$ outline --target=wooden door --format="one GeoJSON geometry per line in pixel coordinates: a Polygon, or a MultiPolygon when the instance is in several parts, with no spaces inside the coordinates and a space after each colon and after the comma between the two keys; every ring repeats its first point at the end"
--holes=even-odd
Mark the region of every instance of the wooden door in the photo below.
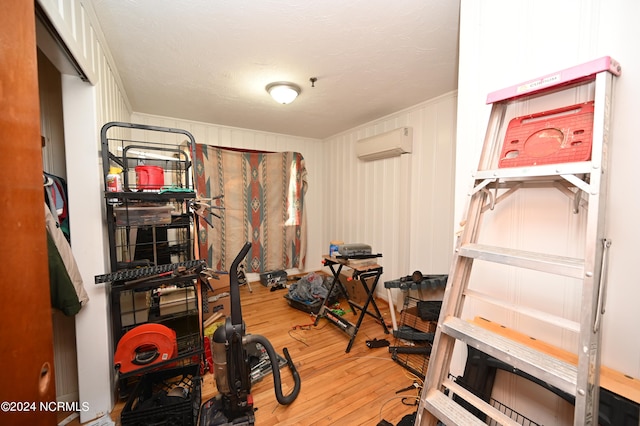
{"type": "Polygon", "coordinates": [[[44,208],[36,45],[34,4],[33,0],[4,1],[0,15],[0,287],[0,400],[0,424],[56,425],[55,405],[49,403],[56,401],[53,366],[52,329],[44,208]]]}

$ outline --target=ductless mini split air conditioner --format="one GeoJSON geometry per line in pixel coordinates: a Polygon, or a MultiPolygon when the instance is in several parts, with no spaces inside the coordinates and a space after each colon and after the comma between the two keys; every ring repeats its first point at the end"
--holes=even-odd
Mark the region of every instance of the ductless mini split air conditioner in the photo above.
{"type": "Polygon", "coordinates": [[[356,144],[356,153],[358,158],[363,161],[370,161],[400,156],[402,154],[411,153],[412,149],[412,127],[403,127],[381,134],[358,140],[356,144]]]}

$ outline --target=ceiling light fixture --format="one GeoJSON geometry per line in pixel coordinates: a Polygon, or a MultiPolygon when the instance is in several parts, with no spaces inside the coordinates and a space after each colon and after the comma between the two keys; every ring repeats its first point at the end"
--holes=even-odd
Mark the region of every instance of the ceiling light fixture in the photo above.
{"type": "Polygon", "coordinates": [[[273,98],[277,102],[283,104],[288,104],[294,101],[301,91],[300,87],[292,83],[286,82],[275,82],[277,83],[272,83],[266,86],[266,90],[273,98]]]}

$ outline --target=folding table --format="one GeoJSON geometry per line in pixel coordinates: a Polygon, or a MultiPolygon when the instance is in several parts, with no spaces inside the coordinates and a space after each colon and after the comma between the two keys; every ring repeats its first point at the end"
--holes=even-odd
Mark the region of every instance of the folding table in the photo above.
{"type": "Polygon", "coordinates": [[[374,262],[367,264],[366,259],[373,259],[383,256],[380,254],[371,254],[367,255],[343,256],[334,257],[327,255],[323,256],[323,263],[331,269],[333,276],[333,280],[328,293],[323,302],[314,323],[316,326],[321,318],[325,318],[351,337],[345,352],[348,353],[350,351],[365,314],[369,315],[380,322],[385,334],[389,334],[389,331],[375,301],[375,290],[378,282],[383,270],[383,267],[374,262]],[[359,281],[366,292],[367,296],[365,303],[361,306],[350,299],[345,289],[339,279],[341,270],[345,266],[354,270],[352,278],[359,281]],[[330,297],[335,286],[345,297],[353,313],[357,318],[355,325],[346,319],[334,313],[326,304],[330,297]],[[367,284],[366,279],[373,278],[370,288],[367,284]],[[368,311],[369,304],[373,307],[375,314],[368,311]],[[356,309],[360,310],[360,314],[356,314],[356,309]]]}

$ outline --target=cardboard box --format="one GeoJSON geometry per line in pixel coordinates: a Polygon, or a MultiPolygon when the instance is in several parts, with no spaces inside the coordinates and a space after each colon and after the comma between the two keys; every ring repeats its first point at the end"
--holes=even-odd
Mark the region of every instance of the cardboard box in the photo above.
{"type": "Polygon", "coordinates": [[[124,290],[120,292],[120,304],[121,324],[123,327],[140,324],[144,323],[148,321],[149,307],[149,291],[136,292],[132,290],[124,290]]]}
{"type": "Polygon", "coordinates": [[[197,300],[193,286],[188,288],[182,288],[160,295],[160,314],[161,316],[186,312],[190,310],[196,309],[197,300]]]}
{"type": "Polygon", "coordinates": [[[225,287],[216,287],[213,291],[208,289],[205,293],[205,297],[203,301],[203,320],[206,320],[214,314],[214,308],[219,305],[216,304],[217,299],[223,295],[229,295],[230,291],[230,285],[225,287]],[[211,302],[208,300],[211,299],[211,302]]]}
{"type": "Polygon", "coordinates": [[[209,276],[207,280],[212,290],[215,292],[223,288],[229,289],[230,283],[230,277],[228,272],[220,271],[216,271],[215,275],[209,276]]]}
{"type": "Polygon", "coordinates": [[[213,291],[209,290],[207,292],[207,299],[214,296],[218,296],[222,294],[229,293],[230,293],[230,286],[225,286],[227,287],[221,287],[217,288],[213,291]]]}
{"type": "Polygon", "coordinates": [[[224,271],[216,271],[215,274],[207,278],[208,283],[211,288],[207,290],[205,299],[203,302],[203,320],[206,320],[216,313],[220,312],[226,316],[230,316],[230,299],[229,295],[230,291],[230,276],[228,272],[224,271]]]}
{"type": "Polygon", "coordinates": [[[209,311],[204,319],[209,317],[214,314],[219,312],[228,317],[231,313],[230,309],[231,307],[231,300],[229,295],[220,295],[209,301],[208,302],[209,311]]]}
{"type": "MultiPolygon", "coordinates": [[[[361,282],[359,279],[353,279],[353,269],[347,268],[343,268],[340,273],[340,281],[346,290],[350,300],[362,306],[366,302],[368,295],[361,282]]],[[[374,277],[370,277],[364,280],[370,290],[373,283],[374,277]]]]}

